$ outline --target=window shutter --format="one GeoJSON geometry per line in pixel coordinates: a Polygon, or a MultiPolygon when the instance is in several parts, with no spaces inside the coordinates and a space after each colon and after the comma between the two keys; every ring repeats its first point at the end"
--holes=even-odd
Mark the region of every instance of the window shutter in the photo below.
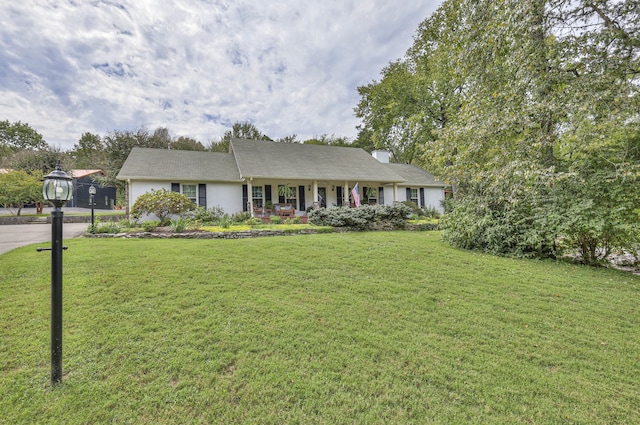
{"type": "Polygon", "coordinates": [[[300,185],[299,188],[299,208],[301,211],[305,211],[306,210],[305,199],[305,187],[304,185],[300,185]]]}
{"type": "Polygon", "coordinates": [[[244,212],[248,211],[248,187],[245,183],[243,186],[242,184],[242,191],[243,207],[242,207],[244,212]]]}
{"type": "Polygon", "coordinates": [[[336,189],[337,200],[336,205],[338,206],[342,206],[343,204],[343,187],[341,186],[337,186],[336,189]]]}
{"type": "Polygon", "coordinates": [[[180,193],[180,184],[178,183],[171,183],[171,191],[174,192],[180,193]]]}
{"type": "Polygon", "coordinates": [[[206,184],[199,184],[198,187],[198,205],[202,207],[207,207],[206,192],[206,184]]]}
{"type": "Polygon", "coordinates": [[[272,201],[272,186],[270,185],[265,185],[265,202],[269,202],[272,201]]]}
{"type": "Polygon", "coordinates": [[[378,202],[380,205],[384,205],[384,189],[383,187],[379,187],[378,190],[378,202]]]}
{"type": "Polygon", "coordinates": [[[424,188],[420,188],[420,206],[424,208],[425,206],[425,197],[424,188]]]}
{"type": "Polygon", "coordinates": [[[410,201],[411,199],[411,190],[410,188],[406,188],[406,201],[410,201]]]}

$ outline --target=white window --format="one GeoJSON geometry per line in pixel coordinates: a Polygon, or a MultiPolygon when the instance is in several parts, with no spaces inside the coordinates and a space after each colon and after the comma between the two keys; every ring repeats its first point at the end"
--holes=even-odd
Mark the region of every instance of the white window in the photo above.
{"type": "Polygon", "coordinates": [[[411,188],[410,191],[411,197],[410,201],[412,201],[418,205],[419,205],[418,196],[418,189],[416,188],[411,188]]]}
{"type": "Polygon", "coordinates": [[[263,186],[252,186],[252,198],[253,206],[257,208],[262,208],[263,204],[263,186]]]}
{"type": "Polygon", "coordinates": [[[183,195],[184,195],[195,203],[197,203],[197,185],[193,184],[183,184],[182,187],[183,195]]]}

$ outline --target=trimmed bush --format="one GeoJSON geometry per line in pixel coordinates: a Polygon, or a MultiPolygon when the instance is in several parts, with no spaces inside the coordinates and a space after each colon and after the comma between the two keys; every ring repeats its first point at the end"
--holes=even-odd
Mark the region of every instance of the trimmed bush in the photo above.
{"type": "Polygon", "coordinates": [[[191,224],[191,220],[187,218],[183,217],[180,217],[173,220],[172,220],[170,225],[172,230],[177,233],[180,233],[184,231],[191,224]]]}
{"type": "Polygon", "coordinates": [[[280,216],[270,216],[270,224],[281,224],[282,222],[282,220],[280,216]]]}
{"type": "Polygon", "coordinates": [[[204,207],[198,207],[194,210],[193,215],[194,220],[204,224],[208,224],[217,223],[221,220],[225,213],[223,209],[219,206],[215,206],[208,209],[204,207]]]}
{"type": "Polygon", "coordinates": [[[131,212],[131,216],[137,219],[144,215],[154,214],[162,224],[171,215],[181,215],[188,211],[195,210],[196,204],[184,195],[176,192],[168,191],[163,189],[158,191],[152,190],[138,197],[133,206],[131,212]]]}
{"type": "Polygon", "coordinates": [[[149,221],[145,221],[142,223],[142,227],[145,232],[149,232],[154,230],[160,225],[160,221],[158,220],[153,220],[149,221]]]}
{"type": "Polygon", "coordinates": [[[251,218],[251,213],[247,211],[243,212],[240,212],[236,213],[231,216],[231,221],[235,224],[244,223],[251,218]]]}
{"type": "Polygon", "coordinates": [[[335,207],[331,208],[322,208],[311,211],[308,217],[309,222],[317,226],[347,227],[356,230],[364,230],[378,228],[404,228],[407,218],[411,212],[411,208],[401,203],[395,203],[391,205],[375,205],[371,206],[365,205],[361,207],[357,208],[335,207]]]}

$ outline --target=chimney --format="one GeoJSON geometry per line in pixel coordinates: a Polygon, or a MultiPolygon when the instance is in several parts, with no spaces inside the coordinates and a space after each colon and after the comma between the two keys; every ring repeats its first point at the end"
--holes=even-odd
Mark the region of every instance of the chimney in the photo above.
{"type": "Polygon", "coordinates": [[[389,163],[390,158],[390,154],[388,151],[380,150],[375,150],[372,152],[372,156],[380,162],[383,163],[389,163]]]}

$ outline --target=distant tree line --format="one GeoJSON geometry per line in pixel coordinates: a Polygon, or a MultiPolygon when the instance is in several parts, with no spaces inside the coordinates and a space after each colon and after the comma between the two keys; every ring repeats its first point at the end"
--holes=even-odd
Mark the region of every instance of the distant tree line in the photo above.
{"type": "MultiPolygon", "coordinates": [[[[298,141],[297,136],[293,135],[274,140],[263,133],[251,122],[237,122],[221,137],[206,144],[192,138],[183,136],[172,137],[167,127],[161,127],[152,131],[142,128],[134,130],[114,130],[102,136],[88,132],[84,133],[70,150],[64,151],[59,148],[50,146],[40,134],[26,123],[5,121],[0,121],[0,168],[13,171],[11,175],[0,178],[0,204],[7,206],[18,205],[15,190],[10,195],[2,196],[2,186],[20,180],[25,174],[36,178],[30,182],[36,182],[55,168],[57,161],[61,161],[63,169],[99,169],[104,171],[106,176],[102,179],[102,183],[114,186],[118,189],[118,203],[124,202],[124,183],[115,179],[133,147],[181,150],[222,152],[229,152],[229,142],[234,138],[240,138],[288,143],[306,143],[345,146],[353,145],[349,138],[326,134],[303,141],[298,141]]],[[[25,197],[32,197],[34,190],[21,190],[25,197]]],[[[15,211],[21,211],[16,206],[15,211]]]]}

